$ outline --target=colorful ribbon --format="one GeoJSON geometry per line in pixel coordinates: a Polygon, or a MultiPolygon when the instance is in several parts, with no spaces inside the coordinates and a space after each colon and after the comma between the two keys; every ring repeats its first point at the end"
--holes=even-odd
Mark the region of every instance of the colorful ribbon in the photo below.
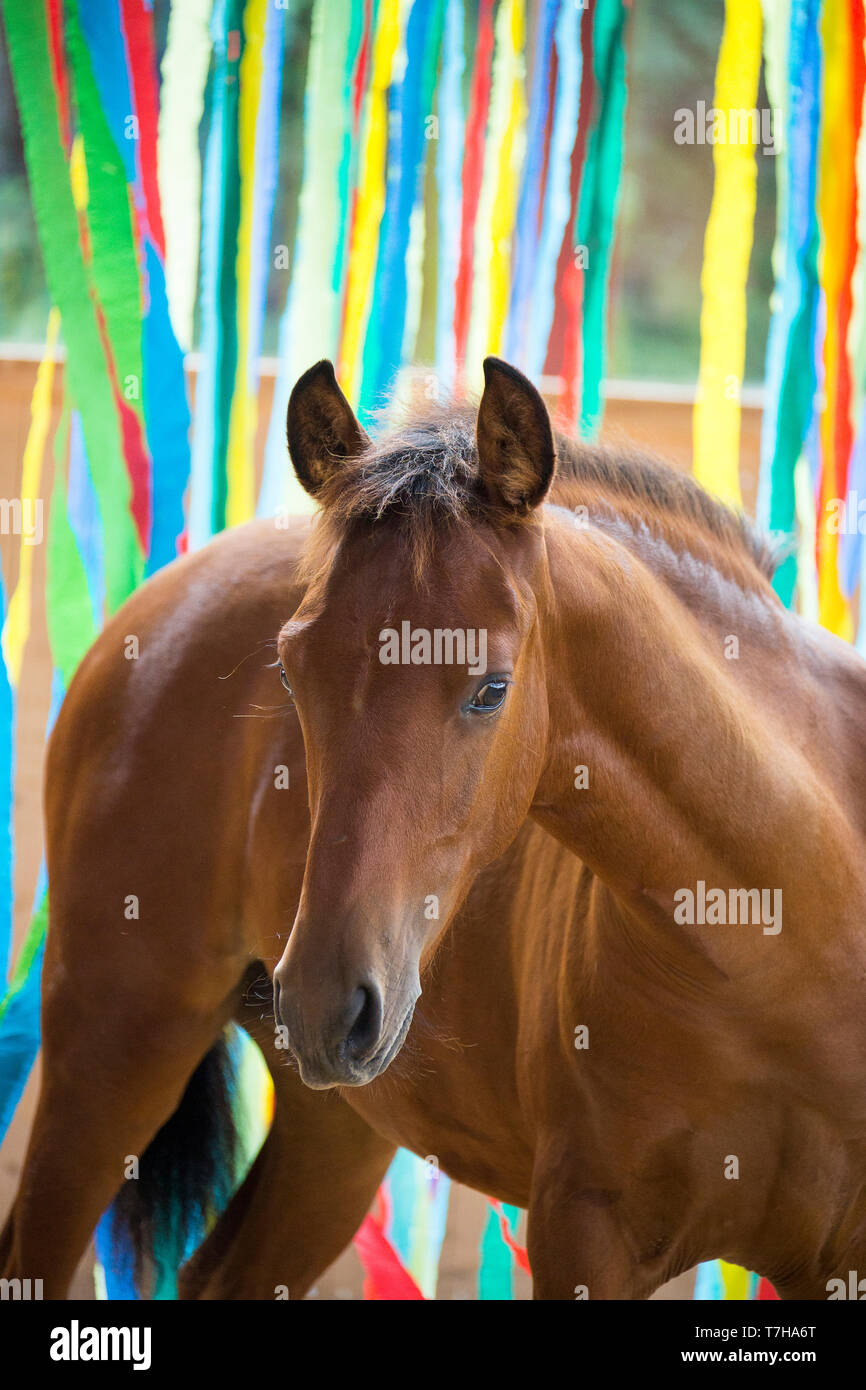
{"type": "MultiPolygon", "coordinates": [[[[783,261],[781,272],[777,264],[776,308],[769,330],[766,369],[766,401],[762,424],[761,459],[757,512],[760,523],[772,531],[790,536],[796,528],[795,472],[813,415],[816,390],[814,346],[818,303],[818,226],[815,201],[821,70],[820,38],[818,28],[820,0],[791,0],[784,130],[784,199],[777,204],[781,226],[777,241],[783,261]]],[[[773,583],[785,603],[792,603],[797,572],[796,556],[787,557],[780,567],[773,583]]]]}
{"type": "Polygon", "coordinates": [[[241,201],[237,245],[237,366],[231,407],[226,465],[227,481],[226,524],[231,526],[251,518],[255,504],[255,472],[253,455],[258,414],[259,358],[261,352],[267,277],[270,258],[270,233],[276,189],[280,106],[283,13],[268,0],[248,0],[244,18],[245,43],[240,71],[239,146],[241,201]]]}
{"type": "Polygon", "coordinates": [[[823,352],[825,404],[821,419],[821,468],[816,535],[820,618],[823,624],[849,641],[854,637],[853,617],[840,583],[840,535],[828,525],[835,501],[847,500],[849,467],[853,439],[851,363],[847,344],[852,311],[852,278],[857,258],[857,217],[856,150],[861,125],[864,84],[864,18],[862,5],[851,0],[824,0],[821,25],[825,60],[818,193],[818,213],[822,237],[821,278],[826,304],[826,327],[823,352]]]}
{"type": "MultiPolygon", "coordinates": [[[[333,360],[338,356],[342,291],[341,265],[350,191],[350,160],[344,133],[351,125],[351,79],[362,34],[355,5],[328,9],[324,0],[317,0],[313,15],[304,110],[304,173],[299,198],[298,225],[291,265],[292,271],[279,331],[279,368],[266,446],[263,480],[257,507],[259,515],[272,515],[290,500],[293,512],[308,510],[310,504],[302,490],[289,476],[284,423],[289,391],[302,372],[323,356],[333,360]]],[[[287,276],[289,246],[284,242],[276,247],[281,271],[287,276]]]]}
{"type": "Polygon", "coordinates": [[[739,113],[756,111],[761,55],[761,0],[726,0],[724,29],[717,68],[714,108],[725,128],[713,147],[715,178],[711,208],[706,230],[702,273],[701,352],[698,391],[694,412],[694,475],[725,501],[738,505],[741,499],[739,476],[740,401],[745,359],[746,315],[746,286],[753,236],[757,181],[754,122],[749,122],[746,139],[738,123],[739,113]]]}
{"type": "Polygon", "coordinates": [[[580,428],[583,437],[596,437],[602,416],[601,390],[606,366],[606,303],[621,173],[626,96],[625,59],[625,30],[629,9],[624,0],[597,0],[592,33],[593,70],[598,97],[593,128],[590,135],[578,214],[576,252],[585,254],[586,264],[582,322],[583,374],[580,428]]]}

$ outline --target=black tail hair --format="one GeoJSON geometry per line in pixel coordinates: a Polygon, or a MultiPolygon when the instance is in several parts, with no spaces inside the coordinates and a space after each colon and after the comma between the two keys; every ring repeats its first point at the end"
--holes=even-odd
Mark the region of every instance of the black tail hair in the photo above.
{"type": "Polygon", "coordinates": [[[171,1273],[190,1252],[191,1241],[203,1238],[210,1218],[225,1207],[234,1189],[237,1163],[237,1136],[232,1105],[232,1066],[228,1036],[224,1033],[193,1072],[178,1108],[164,1124],[140,1158],[138,1178],[125,1180],[111,1208],[111,1236],[129,1251],[134,1282],[141,1297],[152,1296],[163,1272],[171,1273]]]}

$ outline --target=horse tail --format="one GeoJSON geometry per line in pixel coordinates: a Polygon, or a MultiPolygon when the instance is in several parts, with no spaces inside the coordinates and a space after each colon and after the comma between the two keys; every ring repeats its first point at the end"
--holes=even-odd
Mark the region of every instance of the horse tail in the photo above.
{"type": "Polygon", "coordinates": [[[108,1257],[114,1271],[133,1283],[140,1297],[174,1297],[176,1270],[202,1240],[213,1217],[225,1208],[235,1188],[238,1146],[232,1101],[234,1069],[228,1033],[224,1033],[193,1071],[178,1108],[164,1124],[140,1158],[137,1179],[124,1182],[106,1218],[108,1257]]]}

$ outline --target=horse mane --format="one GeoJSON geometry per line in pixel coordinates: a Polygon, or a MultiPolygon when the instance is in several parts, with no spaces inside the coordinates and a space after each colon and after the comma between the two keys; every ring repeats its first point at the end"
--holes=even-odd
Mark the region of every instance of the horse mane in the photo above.
{"type": "MultiPolygon", "coordinates": [[[[476,436],[477,402],[468,399],[430,404],[377,435],[362,452],[341,462],[318,494],[323,508],[302,565],[303,578],[312,579],[326,551],[331,552],[347,532],[397,517],[403,522],[418,570],[433,549],[438,527],[471,524],[489,512],[489,503],[479,481],[476,436]]],[[[686,548],[685,530],[696,530],[752,564],[765,579],[772,579],[781,558],[778,545],[757,529],[743,513],[730,508],[704,490],[696,480],[646,450],[577,441],[555,431],[556,473],[547,502],[572,509],[579,505],[595,506],[607,513],[618,503],[635,526],[653,525],[669,537],[677,527],[680,547],[686,548]]]]}

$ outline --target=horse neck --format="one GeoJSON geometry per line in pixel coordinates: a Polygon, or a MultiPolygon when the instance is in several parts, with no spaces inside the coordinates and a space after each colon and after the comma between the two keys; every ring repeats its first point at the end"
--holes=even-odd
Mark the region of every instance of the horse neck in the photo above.
{"type": "Polygon", "coordinates": [[[674,890],[704,881],[707,886],[781,889],[803,916],[820,913],[839,896],[839,885],[862,879],[863,842],[841,784],[836,787],[815,743],[817,672],[840,670],[863,685],[862,664],[817,639],[810,647],[797,621],[777,604],[768,582],[743,558],[713,567],[706,538],[693,554],[675,551],[643,531],[617,526],[579,528],[552,510],[547,535],[548,584],[541,604],[550,712],[549,757],[533,809],[536,819],[572,849],[634,911],[670,922],[674,890]]]}

